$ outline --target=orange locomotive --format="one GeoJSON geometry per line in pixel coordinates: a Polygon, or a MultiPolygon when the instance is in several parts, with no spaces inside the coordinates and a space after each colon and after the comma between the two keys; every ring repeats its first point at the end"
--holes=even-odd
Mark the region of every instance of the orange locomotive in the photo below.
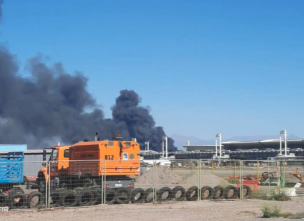
{"type": "Polygon", "coordinates": [[[50,182],[51,188],[60,188],[64,187],[69,188],[81,187],[93,185],[101,185],[102,183],[108,188],[118,188],[122,187],[129,188],[134,188],[134,177],[139,175],[140,165],[140,155],[139,157],[140,147],[136,141],[122,141],[122,139],[117,133],[112,140],[94,141],[86,142],[88,141],[79,142],[71,146],[56,146],[52,147],[52,152],[49,163],[50,165],[50,176],[47,175],[48,168],[43,168],[38,172],[37,183],[40,187],[44,186],[46,182],[50,182]]]}

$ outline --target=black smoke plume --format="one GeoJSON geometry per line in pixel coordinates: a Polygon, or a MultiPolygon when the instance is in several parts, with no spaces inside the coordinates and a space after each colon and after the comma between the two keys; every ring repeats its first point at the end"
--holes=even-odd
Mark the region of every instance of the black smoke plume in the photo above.
{"type": "MultiPolygon", "coordinates": [[[[135,137],[140,143],[144,143],[144,141],[150,141],[150,148],[156,151],[161,151],[162,145],[162,137],[166,135],[162,127],[155,127],[155,122],[153,118],[149,113],[149,109],[139,106],[141,100],[140,99],[137,93],[131,90],[120,90],[120,96],[116,100],[116,105],[112,107],[112,111],[113,119],[115,123],[120,124],[125,128],[123,135],[129,137],[135,137]]],[[[173,144],[174,142],[170,137],[168,140],[168,149],[171,151],[175,151],[176,149],[173,144]]]]}
{"type": "MultiPolygon", "coordinates": [[[[122,90],[113,107],[113,119],[105,119],[102,111],[91,94],[87,90],[87,79],[83,74],[78,72],[70,74],[65,71],[61,63],[56,63],[51,66],[47,65],[41,56],[34,57],[28,61],[27,69],[31,77],[25,77],[20,75],[19,68],[17,64],[16,56],[12,55],[5,47],[0,45],[0,143],[11,144],[18,144],[23,143],[28,144],[29,149],[35,149],[42,148],[57,144],[57,142],[72,144],[86,138],[92,140],[96,131],[101,139],[111,139],[115,131],[121,133],[124,139],[136,138],[143,149],[145,141],[150,141],[150,148],[157,151],[161,150],[161,142],[162,138],[165,134],[162,127],[155,127],[155,123],[147,108],[139,106],[140,102],[140,98],[134,91],[122,90]]],[[[173,145],[173,140],[169,138],[169,150],[173,151],[177,149],[173,145]]],[[[2,15],[1,7],[2,1],[0,0],[0,20],[2,15]]]]}

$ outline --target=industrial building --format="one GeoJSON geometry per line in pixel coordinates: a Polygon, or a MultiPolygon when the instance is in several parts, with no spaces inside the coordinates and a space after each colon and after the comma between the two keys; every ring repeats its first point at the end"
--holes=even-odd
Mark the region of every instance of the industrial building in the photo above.
{"type": "MultiPolygon", "coordinates": [[[[275,150],[279,150],[280,146],[280,140],[278,139],[270,139],[272,140],[251,141],[232,141],[222,142],[222,146],[223,150],[237,151],[238,150],[268,150],[272,149],[275,150]]],[[[200,151],[202,152],[211,150],[215,150],[215,145],[186,145],[182,147],[184,147],[186,151],[200,151]]],[[[304,151],[304,140],[300,139],[296,140],[287,140],[289,150],[290,149],[303,149],[304,151]]]]}
{"type": "MultiPolygon", "coordinates": [[[[222,156],[229,157],[229,159],[244,160],[266,160],[270,158],[276,158],[280,153],[280,139],[271,139],[273,140],[249,141],[229,141],[221,143],[222,151],[222,156]]],[[[219,156],[219,152],[216,151],[216,145],[191,145],[189,144],[184,146],[185,151],[175,152],[169,153],[169,156],[173,157],[176,159],[208,159],[217,158],[214,156],[219,156]]],[[[286,143],[287,143],[286,154],[289,158],[300,159],[304,159],[304,140],[299,139],[297,140],[287,140],[286,143]]],[[[146,159],[159,159],[161,156],[161,154],[150,153],[145,153],[143,157],[146,159]]],[[[283,156],[285,150],[282,148],[283,156]]]]}

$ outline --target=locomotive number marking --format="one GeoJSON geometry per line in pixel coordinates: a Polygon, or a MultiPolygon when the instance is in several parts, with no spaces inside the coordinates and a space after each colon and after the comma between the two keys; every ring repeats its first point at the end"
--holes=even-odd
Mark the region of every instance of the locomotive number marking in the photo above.
{"type": "Polygon", "coordinates": [[[105,160],[114,160],[114,155],[105,155],[105,160]]]}

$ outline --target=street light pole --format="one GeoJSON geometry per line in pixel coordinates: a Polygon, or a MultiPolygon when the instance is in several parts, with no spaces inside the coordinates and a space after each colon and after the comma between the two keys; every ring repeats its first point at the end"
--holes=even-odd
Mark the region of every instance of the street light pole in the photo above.
{"type": "Polygon", "coordinates": [[[220,145],[219,143],[220,147],[220,159],[222,156],[222,146],[221,142],[222,144],[221,139],[221,132],[219,135],[219,139],[220,145]]]}
{"type": "Polygon", "coordinates": [[[280,133],[280,155],[282,155],[282,143],[281,145],[282,140],[281,136],[284,135],[284,141],[285,145],[284,150],[284,156],[287,157],[287,130],[281,130],[280,133]]]}
{"type": "Polygon", "coordinates": [[[165,136],[165,148],[166,146],[165,151],[166,151],[165,156],[167,157],[165,157],[167,160],[168,156],[168,138],[169,137],[165,136]]]}
{"type": "Polygon", "coordinates": [[[285,158],[287,155],[287,132],[288,131],[284,130],[285,140],[285,158]]]}
{"type": "Polygon", "coordinates": [[[217,158],[218,153],[217,152],[218,148],[217,147],[217,137],[215,140],[215,150],[216,150],[215,155],[217,158]]]}
{"type": "Polygon", "coordinates": [[[164,159],[164,135],[162,138],[162,156],[164,159]]]}
{"type": "Polygon", "coordinates": [[[149,151],[149,141],[148,141],[146,142],[145,143],[145,150],[149,151]]]}
{"type": "Polygon", "coordinates": [[[219,158],[223,157],[222,156],[222,150],[221,137],[221,133],[217,133],[219,134],[216,134],[216,156],[217,154],[217,139],[219,139],[219,158]]]}
{"type": "Polygon", "coordinates": [[[282,156],[282,142],[281,133],[280,135],[280,151],[279,155],[282,156]]]}

